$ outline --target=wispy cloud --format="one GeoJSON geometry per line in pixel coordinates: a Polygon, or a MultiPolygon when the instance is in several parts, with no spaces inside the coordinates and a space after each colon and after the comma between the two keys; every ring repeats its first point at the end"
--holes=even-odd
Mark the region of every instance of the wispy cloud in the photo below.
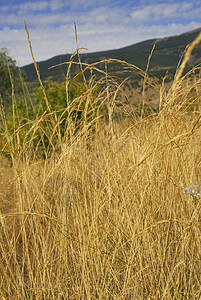
{"type": "Polygon", "coordinates": [[[26,19],[34,52],[37,60],[43,60],[64,53],[72,53],[76,46],[74,34],[74,20],[77,25],[79,46],[88,48],[90,52],[113,49],[123,47],[144,40],[152,38],[159,38],[178,34],[201,27],[201,8],[197,0],[189,2],[180,0],[176,1],[171,0],[167,3],[159,0],[137,0],[133,6],[133,1],[129,0],[127,2],[119,0],[75,0],[50,0],[27,2],[23,0],[8,2],[3,0],[4,4],[0,5],[0,47],[8,47],[11,51],[12,55],[16,57],[19,65],[23,65],[31,62],[31,56],[29,50],[24,27],[24,19],[26,19]]]}
{"type": "Polygon", "coordinates": [[[49,4],[50,5],[50,9],[53,11],[55,11],[59,10],[65,6],[65,3],[61,0],[51,0],[49,4]]]}
{"type": "Polygon", "coordinates": [[[46,10],[49,6],[49,5],[48,1],[37,1],[35,2],[29,2],[21,3],[13,5],[11,4],[13,3],[8,3],[8,5],[5,5],[0,7],[0,11],[7,12],[7,13],[12,12],[16,12],[14,13],[19,15],[28,12],[41,11],[46,10]]]}
{"type": "Polygon", "coordinates": [[[163,23],[165,20],[169,20],[178,18],[179,21],[182,18],[187,19],[191,19],[193,15],[195,17],[199,17],[201,12],[201,7],[193,7],[193,4],[188,2],[174,2],[176,3],[171,3],[155,4],[144,6],[137,7],[133,7],[132,11],[130,15],[133,19],[133,21],[137,23],[142,22],[147,22],[151,23],[152,22],[161,20],[163,23]]]}
{"type": "Polygon", "coordinates": [[[49,5],[48,1],[38,1],[34,2],[26,2],[22,4],[17,5],[13,8],[16,9],[17,9],[19,14],[22,14],[28,12],[43,11],[47,9],[49,5]]]}

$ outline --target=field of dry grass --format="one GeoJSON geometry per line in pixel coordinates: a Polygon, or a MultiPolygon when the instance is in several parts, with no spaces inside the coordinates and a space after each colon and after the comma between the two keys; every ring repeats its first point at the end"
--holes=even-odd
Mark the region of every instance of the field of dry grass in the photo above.
{"type": "MultiPolygon", "coordinates": [[[[19,139],[21,127],[12,136],[4,132],[10,147],[12,165],[2,154],[0,172],[1,177],[0,188],[0,299],[147,299],[192,299],[199,300],[201,296],[201,238],[201,205],[199,193],[192,195],[187,194],[183,188],[192,183],[199,184],[201,174],[201,120],[200,109],[201,81],[199,67],[194,81],[188,80],[195,72],[193,71],[183,78],[179,72],[183,67],[182,63],[174,81],[163,96],[164,86],[162,82],[158,97],[162,99],[157,113],[151,112],[145,113],[146,90],[142,91],[140,106],[141,114],[135,114],[135,109],[126,107],[122,120],[113,120],[113,107],[120,85],[113,85],[113,93],[108,92],[113,81],[107,78],[105,94],[100,91],[99,100],[106,94],[109,113],[108,123],[95,116],[93,134],[89,134],[89,124],[84,121],[80,132],[72,132],[72,125],[66,128],[66,144],[59,151],[51,152],[44,160],[33,154],[32,139],[43,118],[36,120],[30,130],[30,140],[19,139]],[[196,95],[190,98],[192,92],[196,95]]],[[[91,86],[83,96],[90,100],[91,86]]],[[[149,81],[145,74],[145,85],[149,81]]],[[[59,123],[55,123],[55,128],[59,128],[59,123]]]]}

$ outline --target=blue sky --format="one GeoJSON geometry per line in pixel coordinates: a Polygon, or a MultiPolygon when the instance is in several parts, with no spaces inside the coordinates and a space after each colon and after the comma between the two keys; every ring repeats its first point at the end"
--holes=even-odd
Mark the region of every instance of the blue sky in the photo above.
{"type": "Polygon", "coordinates": [[[88,48],[87,52],[92,52],[119,48],[152,38],[160,38],[180,34],[201,27],[201,0],[184,1],[180,0],[173,1],[149,0],[124,1],[120,0],[49,0],[35,1],[13,0],[9,1],[5,0],[1,0],[0,5],[0,48],[4,47],[8,48],[11,56],[16,60],[18,65],[21,66],[32,62],[31,55],[29,49],[24,26],[24,19],[26,20],[35,57],[38,62],[60,54],[72,53],[76,48],[74,29],[74,21],[77,25],[78,37],[78,46],[88,48]]]}

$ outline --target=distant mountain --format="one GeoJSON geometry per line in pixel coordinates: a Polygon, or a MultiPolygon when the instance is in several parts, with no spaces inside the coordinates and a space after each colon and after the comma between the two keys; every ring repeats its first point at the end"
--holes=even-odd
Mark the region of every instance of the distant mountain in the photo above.
{"type": "MultiPolygon", "coordinates": [[[[110,58],[122,60],[135,65],[144,70],[146,69],[147,61],[154,44],[156,43],[155,49],[151,58],[149,70],[149,73],[153,74],[156,76],[164,76],[164,75],[168,69],[169,74],[174,73],[187,45],[191,43],[197,36],[201,30],[201,28],[176,36],[169,37],[158,39],[154,39],[148,40],[119,49],[106,51],[94,52],[95,53],[80,54],[81,61],[87,63],[91,63],[110,58]]],[[[38,62],[40,73],[42,80],[45,80],[49,78],[60,81],[65,79],[65,76],[67,68],[67,64],[51,69],[47,69],[50,67],[65,62],[69,62],[71,54],[66,54],[64,55],[59,55],[44,61],[38,62]]],[[[201,43],[193,51],[190,59],[188,63],[188,68],[190,68],[200,63],[201,63],[201,43]]],[[[26,72],[26,74],[29,81],[33,81],[37,80],[35,69],[33,63],[20,68],[26,72]]],[[[128,76],[122,70],[122,66],[116,63],[113,63],[108,66],[110,74],[120,74],[123,76],[128,76]]],[[[129,72],[129,76],[137,77],[137,76],[129,72]]],[[[72,70],[76,71],[75,66],[72,70]]],[[[73,61],[77,61],[75,57],[73,61]]]]}

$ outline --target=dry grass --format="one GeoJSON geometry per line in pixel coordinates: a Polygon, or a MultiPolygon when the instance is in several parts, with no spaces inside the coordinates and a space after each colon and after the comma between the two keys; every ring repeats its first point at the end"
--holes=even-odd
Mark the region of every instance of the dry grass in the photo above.
{"type": "MultiPolygon", "coordinates": [[[[66,138],[68,142],[60,153],[54,153],[46,159],[40,160],[33,155],[32,142],[25,137],[21,142],[18,138],[21,127],[17,130],[14,136],[7,136],[11,148],[12,168],[5,167],[0,170],[13,184],[13,193],[6,194],[5,178],[3,174],[1,185],[1,198],[11,203],[1,207],[0,227],[0,295],[1,299],[181,299],[201,299],[200,248],[201,250],[200,229],[201,222],[199,198],[189,196],[180,188],[200,181],[201,168],[200,109],[200,80],[198,76],[193,83],[185,77],[177,77],[160,107],[160,113],[136,116],[134,110],[130,118],[131,107],[122,121],[111,120],[109,125],[96,116],[93,137],[88,134],[88,124],[83,120],[82,134],[72,134],[72,126],[66,127],[66,138]],[[188,97],[192,90],[196,90],[196,95],[193,100],[188,97]]],[[[114,107],[116,96],[115,92],[120,88],[111,77],[108,84],[113,84],[113,93],[108,93],[109,86],[97,96],[100,101],[105,93],[110,100],[108,105],[114,107]]],[[[30,130],[32,139],[44,116],[34,122],[30,130]]],[[[83,96],[90,100],[92,87],[83,96]]],[[[50,141],[60,125],[55,121],[55,126],[50,141]]],[[[94,65],[88,67],[93,71],[94,65]]],[[[58,143],[62,139],[58,136],[58,143]]]]}

